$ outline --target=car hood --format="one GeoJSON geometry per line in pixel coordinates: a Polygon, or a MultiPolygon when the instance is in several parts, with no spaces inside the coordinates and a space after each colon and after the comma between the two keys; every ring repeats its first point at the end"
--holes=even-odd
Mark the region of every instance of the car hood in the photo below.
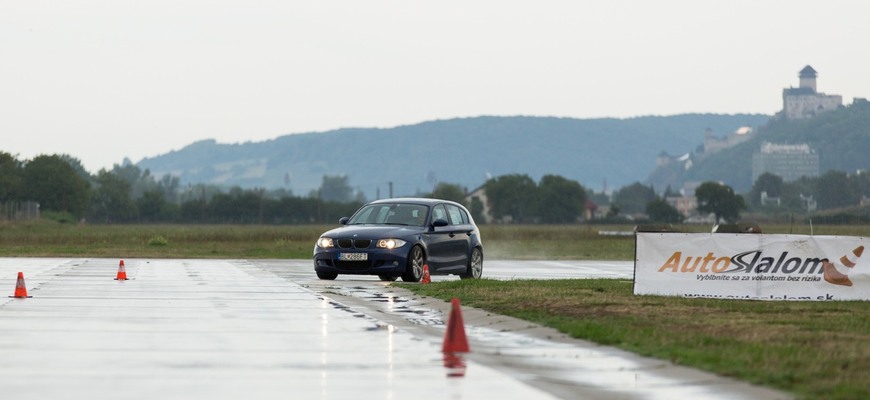
{"type": "Polygon", "coordinates": [[[411,235],[422,233],[423,228],[414,226],[374,225],[349,225],[327,231],[320,236],[330,237],[334,239],[341,238],[355,237],[361,239],[401,238],[411,235]]]}

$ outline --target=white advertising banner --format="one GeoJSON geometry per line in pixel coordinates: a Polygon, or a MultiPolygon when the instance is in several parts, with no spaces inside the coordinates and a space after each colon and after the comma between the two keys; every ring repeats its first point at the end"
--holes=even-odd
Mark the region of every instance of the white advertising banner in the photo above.
{"type": "Polygon", "coordinates": [[[636,236],[636,250],[634,294],[730,299],[779,300],[870,300],[870,256],[862,258],[867,238],[857,237],[752,234],[697,233],[650,233],[638,232],[636,236]]]}

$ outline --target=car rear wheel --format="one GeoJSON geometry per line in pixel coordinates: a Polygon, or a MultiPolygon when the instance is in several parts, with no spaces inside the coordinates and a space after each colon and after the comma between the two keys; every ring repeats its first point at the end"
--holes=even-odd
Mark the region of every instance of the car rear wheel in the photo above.
{"type": "Polygon", "coordinates": [[[334,280],[337,278],[338,274],[334,272],[325,272],[317,271],[316,273],[319,279],[326,280],[334,280]]]}
{"type": "Polygon", "coordinates": [[[472,250],[472,254],[468,262],[468,267],[466,273],[460,275],[460,279],[480,279],[482,275],[483,263],[483,259],[482,252],[479,247],[472,250]]]}
{"type": "Polygon", "coordinates": [[[388,275],[379,275],[379,279],[382,281],[396,281],[398,278],[398,276],[388,275]]]}
{"type": "Polygon", "coordinates": [[[414,246],[410,251],[405,272],[401,277],[404,282],[418,282],[422,279],[423,271],[423,266],[426,262],[425,254],[420,246],[414,246]]]}

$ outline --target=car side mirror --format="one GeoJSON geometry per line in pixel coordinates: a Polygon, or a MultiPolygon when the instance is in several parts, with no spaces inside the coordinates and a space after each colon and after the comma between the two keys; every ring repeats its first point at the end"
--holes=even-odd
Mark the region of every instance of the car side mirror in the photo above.
{"type": "Polygon", "coordinates": [[[346,225],[348,223],[349,219],[349,217],[342,217],[341,219],[340,217],[339,224],[342,225],[346,225]]]}
{"type": "Polygon", "coordinates": [[[435,220],[432,222],[433,227],[441,227],[448,226],[449,224],[447,220],[440,218],[435,220]]]}

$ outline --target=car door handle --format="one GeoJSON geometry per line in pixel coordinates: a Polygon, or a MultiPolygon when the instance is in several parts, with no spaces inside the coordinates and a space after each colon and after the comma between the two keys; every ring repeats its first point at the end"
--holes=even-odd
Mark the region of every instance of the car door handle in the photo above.
{"type": "Polygon", "coordinates": [[[450,234],[449,232],[449,237],[451,237],[451,238],[455,237],[455,235],[452,231],[450,234]]]}

